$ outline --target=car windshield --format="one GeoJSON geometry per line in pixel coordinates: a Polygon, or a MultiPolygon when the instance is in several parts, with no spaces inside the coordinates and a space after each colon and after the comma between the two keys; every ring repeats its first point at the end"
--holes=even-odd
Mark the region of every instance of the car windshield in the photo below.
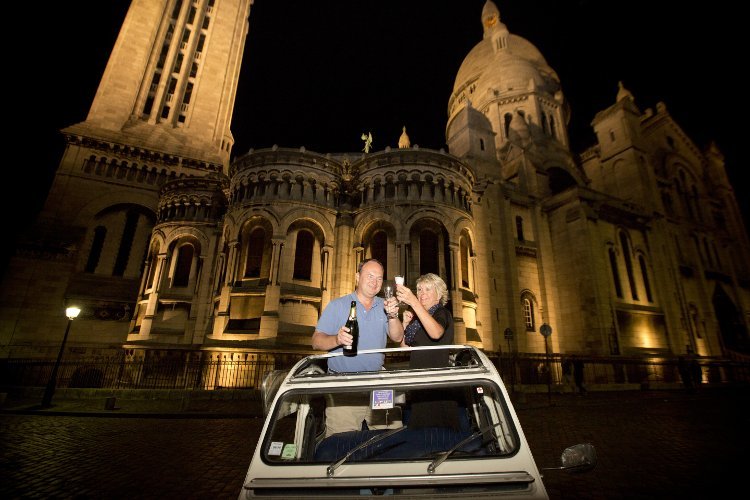
{"type": "Polygon", "coordinates": [[[438,465],[444,460],[495,458],[514,455],[519,447],[518,433],[513,424],[503,392],[490,375],[484,376],[481,366],[468,375],[465,365],[432,370],[380,372],[368,375],[334,374],[303,368],[296,373],[304,375],[299,387],[293,387],[281,394],[274,407],[262,445],[263,462],[280,466],[307,463],[325,463],[331,476],[340,463],[365,463],[375,461],[423,460],[438,465]]]}

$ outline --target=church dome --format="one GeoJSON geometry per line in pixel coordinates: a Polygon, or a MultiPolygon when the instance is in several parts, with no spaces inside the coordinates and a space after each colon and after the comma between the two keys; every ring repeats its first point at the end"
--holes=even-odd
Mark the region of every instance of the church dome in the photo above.
{"type": "Polygon", "coordinates": [[[499,12],[492,1],[488,0],[483,10],[482,21],[484,28],[484,38],[466,56],[457,73],[449,106],[451,116],[458,112],[468,98],[476,108],[481,109],[488,101],[530,91],[543,92],[553,97],[561,88],[558,76],[548,64],[542,54],[532,43],[521,37],[510,33],[503,23],[499,22],[499,12]]]}

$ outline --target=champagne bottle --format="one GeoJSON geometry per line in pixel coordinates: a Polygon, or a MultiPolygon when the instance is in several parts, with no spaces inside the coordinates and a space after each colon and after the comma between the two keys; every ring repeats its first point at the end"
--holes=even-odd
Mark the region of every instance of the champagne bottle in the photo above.
{"type": "Polygon", "coordinates": [[[356,313],[356,301],[351,301],[349,317],[345,325],[349,329],[349,333],[353,336],[352,344],[349,346],[344,346],[343,351],[345,356],[356,356],[357,352],[359,336],[359,331],[356,313]]]}

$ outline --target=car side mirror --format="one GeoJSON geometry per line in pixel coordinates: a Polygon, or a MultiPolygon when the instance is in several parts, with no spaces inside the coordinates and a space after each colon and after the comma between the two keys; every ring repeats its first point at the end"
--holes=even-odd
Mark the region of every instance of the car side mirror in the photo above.
{"type": "Polygon", "coordinates": [[[597,458],[595,447],[589,443],[572,445],[564,450],[561,456],[561,466],[557,467],[543,468],[543,470],[564,470],[570,472],[584,472],[592,470],[596,466],[597,458]]]}

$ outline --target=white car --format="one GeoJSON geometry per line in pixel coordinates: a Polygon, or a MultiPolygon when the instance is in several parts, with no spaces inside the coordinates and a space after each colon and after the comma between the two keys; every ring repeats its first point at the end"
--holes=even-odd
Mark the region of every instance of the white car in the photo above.
{"type": "MultiPolygon", "coordinates": [[[[515,498],[545,499],[549,496],[499,372],[482,351],[470,346],[452,346],[360,351],[385,355],[383,370],[374,372],[333,373],[328,370],[328,360],[341,354],[309,355],[287,371],[274,371],[266,375],[262,390],[267,417],[238,498],[348,498],[377,495],[405,498],[515,498]],[[351,429],[327,429],[326,415],[334,404],[345,399],[367,415],[362,423],[351,429]],[[429,350],[448,349],[449,366],[426,369],[409,369],[410,352],[429,350]]],[[[552,468],[579,471],[593,468],[596,461],[595,449],[589,443],[569,447],[563,452],[561,466],[552,468]]]]}

